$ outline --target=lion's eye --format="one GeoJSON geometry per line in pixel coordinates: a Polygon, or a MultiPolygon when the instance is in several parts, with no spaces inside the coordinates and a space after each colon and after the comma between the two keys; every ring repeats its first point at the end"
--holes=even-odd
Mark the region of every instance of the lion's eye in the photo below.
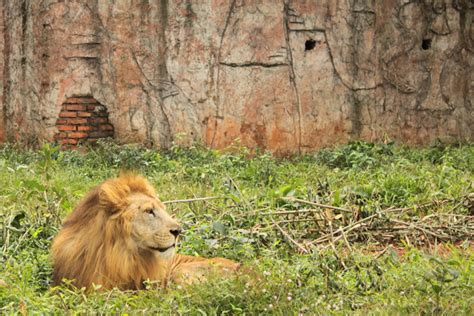
{"type": "Polygon", "coordinates": [[[155,213],[153,208],[148,208],[150,209],[146,209],[145,212],[154,217],[155,217],[155,213]]]}

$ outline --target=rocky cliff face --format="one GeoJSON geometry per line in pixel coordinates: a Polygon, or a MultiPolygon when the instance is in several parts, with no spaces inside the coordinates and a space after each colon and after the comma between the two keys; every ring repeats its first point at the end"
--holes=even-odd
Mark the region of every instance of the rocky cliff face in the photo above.
{"type": "MultiPolygon", "coordinates": [[[[91,105],[100,104],[113,127],[114,137],[123,142],[136,142],[164,148],[177,139],[183,142],[199,140],[213,147],[224,147],[239,139],[245,145],[269,150],[281,154],[304,151],[353,139],[378,140],[388,138],[415,144],[427,144],[436,139],[473,141],[474,135],[474,57],[474,4],[472,0],[307,0],[258,1],[230,0],[194,1],[166,0],[116,1],[94,0],[61,1],[45,0],[4,0],[0,4],[0,74],[0,140],[29,141],[61,139],[58,121],[70,99],[91,100],[91,105]]],[[[90,130],[100,127],[76,125],[76,129],[90,130]]]]}

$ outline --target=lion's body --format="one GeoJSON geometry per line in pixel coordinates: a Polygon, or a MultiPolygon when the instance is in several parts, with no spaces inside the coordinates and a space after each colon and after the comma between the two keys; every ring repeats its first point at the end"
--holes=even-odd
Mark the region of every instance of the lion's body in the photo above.
{"type": "Polygon", "coordinates": [[[237,270],[239,265],[229,260],[220,258],[208,259],[174,254],[174,231],[180,226],[164,212],[164,205],[157,199],[153,188],[144,178],[133,175],[124,175],[116,179],[108,180],[88,193],[66,219],[62,229],[54,240],[52,250],[54,273],[54,284],[60,284],[64,278],[72,280],[76,286],[90,288],[93,283],[106,288],[137,289],[142,288],[144,280],[158,281],[164,287],[168,281],[185,282],[200,278],[210,267],[217,266],[222,269],[237,270]],[[153,205],[152,216],[146,217],[142,214],[146,203],[153,205]],[[154,222],[149,225],[141,224],[145,220],[150,221],[155,220],[153,211],[160,212],[159,225],[154,222]]]}

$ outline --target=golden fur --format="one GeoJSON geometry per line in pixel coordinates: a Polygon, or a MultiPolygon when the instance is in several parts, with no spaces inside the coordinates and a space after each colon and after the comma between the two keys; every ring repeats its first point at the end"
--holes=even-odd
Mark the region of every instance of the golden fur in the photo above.
{"type": "Polygon", "coordinates": [[[208,259],[174,254],[174,246],[176,235],[180,232],[179,224],[166,213],[163,203],[157,199],[153,187],[142,177],[131,174],[124,174],[117,178],[108,180],[90,191],[79,203],[74,210],[66,219],[60,232],[53,241],[52,252],[54,271],[54,284],[60,284],[64,278],[72,280],[76,286],[90,288],[93,283],[105,288],[138,289],[143,288],[143,281],[148,280],[159,281],[163,287],[169,281],[182,282],[190,282],[203,278],[208,271],[215,268],[234,271],[239,268],[239,264],[223,258],[208,259]]]}

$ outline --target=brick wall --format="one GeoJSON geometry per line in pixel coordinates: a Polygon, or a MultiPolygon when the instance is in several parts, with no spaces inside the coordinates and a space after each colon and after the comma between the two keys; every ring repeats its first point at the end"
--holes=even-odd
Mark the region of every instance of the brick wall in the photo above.
{"type": "Polygon", "coordinates": [[[108,119],[108,113],[106,107],[90,96],[68,98],[64,104],[63,102],[62,108],[56,123],[58,131],[54,139],[61,144],[65,148],[74,148],[79,144],[91,144],[102,138],[114,137],[114,130],[113,126],[108,119]]]}

